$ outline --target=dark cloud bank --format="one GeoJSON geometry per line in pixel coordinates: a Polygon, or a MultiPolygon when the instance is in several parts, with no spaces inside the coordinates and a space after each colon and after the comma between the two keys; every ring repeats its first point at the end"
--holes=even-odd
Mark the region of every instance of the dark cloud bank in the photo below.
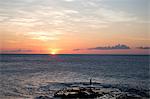
{"type": "MultiPolygon", "coordinates": [[[[126,45],[122,44],[119,44],[114,46],[110,46],[98,47],[88,48],[85,50],[117,50],[117,49],[121,50],[126,49],[130,49],[130,47],[126,45]]],[[[77,51],[82,50],[84,49],[74,49],[74,51],[77,51]]]]}
{"type": "Polygon", "coordinates": [[[90,50],[110,50],[123,49],[130,49],[130,47],[126,45],[120,44],[113,46],[98,47],[90,48],[87,49],[90,50]]]}
{"type": "Polygon", "coordinates": [[[77,51],[82,50],[84,49],[73,49],[73,51],[77,51]]]}
{"type": "Polygon", "coordinates": [[[137,47],[137,49],[150,49],[150,47],[137,47]]]}
{"type": "Polygon", "coordinates": [[[4,50],[1,52],[6,53],[13,53],[26,52],[32,52],[32,50],[26,50],[20,49],[17,49],[13,50],[4,50]]]}

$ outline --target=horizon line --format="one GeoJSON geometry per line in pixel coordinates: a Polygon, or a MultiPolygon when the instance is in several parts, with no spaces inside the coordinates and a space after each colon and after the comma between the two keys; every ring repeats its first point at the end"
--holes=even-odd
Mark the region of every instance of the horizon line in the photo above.
{"type": "Polygon", "coordinates": [[[89,53],[83,54],[85,53],[77,54],[72,53],[68,54],[55,54],[41,53],[42,54],[34,53],[36,54],[32,53],[34,54],[28,53],[0,53],[0,55],[150,55],[150,53],[146,54],[133,54],[135,53],[131,54],[95,54],[89,53]]]}

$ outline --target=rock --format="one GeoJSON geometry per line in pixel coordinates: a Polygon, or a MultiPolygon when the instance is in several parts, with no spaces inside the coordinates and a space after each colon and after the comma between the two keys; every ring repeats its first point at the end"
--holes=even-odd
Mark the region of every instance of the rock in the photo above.
{"type": "Polygon", "coordinates": [[[138,95],[132,94],[122,94],[119,96],[115,98],[118,99],[142,99],[142,97],[138,95]]]}
{"type": "Polygon", "coordinates": [[[87,88],[73,87],[75,88],[65,89],[61,90],[55,93],[54,96],[54,97],[69,98],[95,98],[100,96],[102,95],[97,92],[93,90],[95,89],[87,88]]]}
{"type": "Polygon", "coordinates": [[[53,99],[47,96],[39,96],[34,99],[53,99]]]}
{"type": "Polygon", "coordinates": [[[83,87],[85,88],[81,87],[73,87],[71,88],[65,89],[57,91],[54,95],[54,97],[65,98],[91,98],[106,99],[142,99],[142,97],[140,95],[128,93],[126,92],[122,92],[118,89],[112,88],[100,88],[98,89],[91,87],[92,88],[86,87],[87,88],[83,87]]]}

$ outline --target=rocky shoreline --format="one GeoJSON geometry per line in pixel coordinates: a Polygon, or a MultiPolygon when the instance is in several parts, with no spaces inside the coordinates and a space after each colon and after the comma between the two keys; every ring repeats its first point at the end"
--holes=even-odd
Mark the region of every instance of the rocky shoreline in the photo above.
{"type": "Polygon", "coordinates": [[[67,87],[59,90],[54,93],[53,97],[46,96],[42,95],[44,96],[39,96],[34,99],[67,99],[65,98],[70,99],[70,98],[77,99],[86,99],[84,98],[93,99],[149,99],[149,93],[139,90],[132,88],[128,89],[126,88],[122,88],[111,86],[97,86],[97,83],[89,84],[82,83],[78,84],[71,84],[67,87]]]}

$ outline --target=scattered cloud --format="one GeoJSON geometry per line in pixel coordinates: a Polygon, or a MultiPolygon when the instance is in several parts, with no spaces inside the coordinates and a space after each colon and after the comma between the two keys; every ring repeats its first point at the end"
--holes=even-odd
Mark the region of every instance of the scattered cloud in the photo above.
{"type": "Polygon", "coordinates": [[[63,1],[70,2],[75,1],[73,0],[65,0],[63,1]]]}
{"type": "Polygon", "coordinates": [[[13,50],[3,50],[0,52],[5,53],[13,53],[26,52],[32,52],[32,50],[19,49],[15,49],[13,50]]]}
{"type": "Polygon", "coordinates": [[[120,49],[121,50],[126,49],[130,49],[130,47],[126,45],[122,44],[117,44],[119,45],[111,46],[100,47],[88,48],[88,50],[113,50],[120,49]]]}
{"type": "Polygon", "coordinates": [[[137,49],[150,49],[150,47],[137,47],[137,49]]]}
{"type": "Polygon", "coordinates": [[[136,21],[137,19],[137,17],[136,17],[131,14],[121,11],[120,10],[116,11],[106,8],[100,8],[102,9],[96,10],[98,11],[94,13],[96,13],[104,19],[102,20],[106,20],[105,21],[110,23],[115,22],[127,22],[136,21]]]}
{"type": "Polygon", "coordinates": [[[79,51],[84,49],[73,49],[73,51],[79,51]]]}
{"type": "Polygon", "coordinates": [[[112,46],[108,46],[100,47],[96,47],[84,49],[73,49],[73,51],[87,50],[115,50],[120,49],[118,50],[130,49],[130,47],[126,45],[122,44],[117,44],[119,45],[112,46]]]}
{"type": "Polygon", "coordinates": [[[109,5],[103,4],[102,0],[90,0],[85,2],[85,0],[35,0],[11,0],[13,1],[7,0],[2,0],[0,3],[1,8],[0,11],[0,20],[1,24],[12,25],[17,25],[31,28],[32,27],[37,27],[41,26],[58,28],[62,28],[67,31],[68,29],[72,31],[81,30],[84,28],[93,29],[97,29],[109,27],[112,23],[117,22],[126,22],[137,21],[139,18],[132,13],[129,13],[126,11],[118,9],[112,9],[109,5]]]}
{"type": "Polygon", "coordinates": [[[62,34],[64,34],[59,31],[54,31],[48,32],[38,31],[36,32],[29,32],[26,34],[25,35],[25,36],[29,36],[31,39],[35,39],[43,41],[53,40],[57,40],[60,38],[58,36],[62,34]]]}

